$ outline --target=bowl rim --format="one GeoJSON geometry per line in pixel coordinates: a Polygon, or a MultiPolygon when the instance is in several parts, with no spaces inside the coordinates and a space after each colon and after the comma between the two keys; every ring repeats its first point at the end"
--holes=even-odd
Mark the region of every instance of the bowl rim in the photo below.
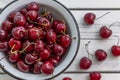
{"type": "MultiPolygon", "coordinates": [[[[80,30],[79,30],[79,27],[78,24],[72,13],[69,11],[69,9],[63,5],[63,4],[56,0],[52,0],[62,6],[71,16],[76,26],[76,29],[77,29],[77,34],[79,35],[77,36],[78,37],[78,44],[77,44],[77,48],[74,56],[70,63],[60,72],[58,74],[52,76],[52,77],[44,80],[49,80],[54,78],[60,75],[60,74],[62,74],[72,63],[77,55],[78,51],[80,47],[80,41],[81,39],[80,39],[80,30]]],[[[2,70],[6,73],[12,77],[16,79],[20,79],[21,80],[22,79],[10,73],[7,70],[4,69],[4,67],[1,67],[2,70]]],[[[13,4],[15,2],[20,0],[13,0],[12,2],[9,3],[4,8],[0,10],[0,15],[6,8],[9,7],[9,5],[13,4]]],[[[0,63],[0,66],[2,66],[2,64],[0,63]]],[[[22,80],[23,80],[23,79],[22,80]]]]}

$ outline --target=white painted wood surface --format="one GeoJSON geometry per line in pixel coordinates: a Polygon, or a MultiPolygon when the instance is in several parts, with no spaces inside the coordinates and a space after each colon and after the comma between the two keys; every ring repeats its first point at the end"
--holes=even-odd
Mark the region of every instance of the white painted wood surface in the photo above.
{"type": "MultiPolygon", "coordinates": [[[[113,26],[112,27],[113,34],[110,38],[106,40],[101,40],[101,38],[99,36],[99,31],[100,27],[104,25],[108,26],[114,22],[120,22],[120,10],[81,10],[82,7],[82,9],[87,8],[107,8],[115,8],[119,9],[120,7],[120,0],[57,0],[60,2],[70,9],[77,9],[75,10],[70,10],[74,16],[77,21],[77,22],[79,25],[81,36],[81,42],[79,51],[77,55],[77,56],[74,61],[71,65],[66,71],[66,72],[57,77],[56,80],[62,80],[63,77],[70,77],[74,80],[89,80],[88,78],[89,72],[94,71],[98,71],[102,72],[102,79],[100,80],[120,80],[120,57],[116,57],[118,58],[112,56],[110,50],[111,46],[117,43],[117,39],[113,35],[118,35],[120,36],[120,24],[117,24],[113,26]],[[79,61],[83,56],[87,56],[87,54],[84,47],[85,47],[85,44],[89,41],[91,41],[89,48],[90,53],[93,54],[94,54],[95,50],[100,49],[104,49],[108,54],[108,58],[103,62],[99,62],[93,57],[89,57],[92,59],[93,63],[92,67],[89,69],[85,71],[79,69],[79,61]],[[83,16],[88,12],[92,12],[95,13],[97,17],[98,17],[107,12],[111,12],[110,13],[98,20],[96,20],[94,25],[89,26],[84,24],[83,20],[83,16]]],[[[6,74],[0,74],[0,80],[16,80],[6,74]]],[[[13,0],[0,0],[0,8],[2,8],[8,3],[13,0]]],[[[1,73],[5,73],[3,72],[0,70],[1,73]]]]}

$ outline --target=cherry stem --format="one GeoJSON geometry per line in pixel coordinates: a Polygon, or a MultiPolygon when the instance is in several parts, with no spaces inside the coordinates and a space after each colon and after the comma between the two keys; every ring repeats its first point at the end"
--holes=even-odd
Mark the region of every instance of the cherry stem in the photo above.
{"type": "Polygon", "coordinates": [[[87,41],[89,42],[86,44],[85,43],[85,48],[88,54],[88,59],[90,54],[92,57],[93,55],[89,53],[89,50],[88,45],[89,45],[91,41],[87,41]]]}
{"type": "Polygon", "coordinates": [[[115,38],[116,36],[117,40],[118,38],[117,45],[119,45],[120,40],[119,42],[120,37],[118,35],[114,35],[115,38]]]}
{"type": "Polygon", "coordinates": [[[13,51],[13,50],[15,46],[15,43],[12,47],[10,52],[14,54],[15,53],[18,51],[13,51]]]}
{"type": "Polygon", "coordinates": [[[97,20],[110,13],[111,12],[108,12],[99,17],[94,20],[97,20]]]}
{"type": "Polygon", "coordinates": [[[109,27],[110,28],[115,24],[120,23],[120,22],[116,22],[112,23],[109,27]]]}
{"type": "Polygon", "coordinates": [[[33,24],[40,25],[39,23],[31,21],[30,18],[27,18],[28,21],[33,24]]]}

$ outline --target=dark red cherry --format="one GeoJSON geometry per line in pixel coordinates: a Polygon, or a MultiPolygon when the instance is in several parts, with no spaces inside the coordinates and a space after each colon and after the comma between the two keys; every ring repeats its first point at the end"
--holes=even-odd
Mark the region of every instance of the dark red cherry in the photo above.
{"type": "Polygon", "coordinates": [[[32,2],[27,5],[27,10],[33,10],[38,11],[39,10],[39,6],[38,3],[34,2],[32,2]]]}
{"type": "Polygon", "coordinates": [[[13,38],[11,38],[8,43],[9,43],[10,48],[14,50],[19,50],[20,49],[22,44],[20,43],[22,42],[13,38]]]}
{"type": "Polygon", "coordinates": [[[29,72],[30,68],[29,65],[25,64],[24,61],[20,60],[17,62],[17,67],[20,71],[25,72],[29,72]]]}
{"type": "Polygon", "coordinates": [[[54,31],[50,30],[49,30],[46,35],[46,39],[49,44],[53,44],[56,43],[57,37],[56,33],[54,31]]]}
{"type": "Polygon", "coordinates": [[[12,62],[17,62],[20,58],[20,53],[18,53],[17,51],[13,53],[9,52],[9,61],[12,62]]]}
{"type": "Polygon", "coordinates": [[[92,62],[89,58],[85,57],[84,57],[82,58],[81,59],[79,65],[80,69],[84,69],[85,70],[90,68],[92,64],[92,62]]]}
{"type": "Polygon", "coordinates": [[[58,24],[63,22],[59,20],[54,20],[52,26],[52,27],[54,30],[57,25],[58,24]]]}
{"type": "Polygon", "coordinates": [[[69,47],[71,43],[71,37],[69,35],[65,34],[66,35],[62,35],[60,39],[60,45],[65,48],[69,47]]]}
{"type": "Polygon", "coordinates": [[[31,10],[27,12],[26,17],[26,18],[32,20],[30,21],[35,21],[36,20],[38,16],[38,12],[34,10],[31,10]]]}
{"type": "Polygon", "coordinates": [[[60,63],[61,57],[59,56],[52,56],[54,57],[50,57],[49,62],[50,62],[55,66],[56,66],[60,63]]]}
{"type": "Polygon", "coordinates": [[[120,56],[120,46],[116,45],[113,45],[111,49],[111,51],[114,57],[115,56],[120,56]]]}
{"type": "Polygon", "coordinates": [[[13,28],[13,23],[7,20],[5,20],[2,24],[1,29],[2,29],[7,32],[9,33],[9,31],[10,33],[13,28]]]}
{"type": "Polygon", "coordinates": [[[8,42],[0,42],[0,51],[7,51],[9,49],[8,42]]]}
{"type": "Polygon", "coordinates": [[[94,19],[95,21],[96,15],[93,13],[87,13],[86,15],[85,13],[84,19],[85,23],[90,25],[93,24],[94,24],[94,19]]]}
{"type": "Polygon", "coordinates": [[[107,58],[107,54],[104,50],[100,49],[99,49],[97,50],[96,50],[95,54],[96,58],[98,61],[102,61],[106,59],[107,58]]]}
{"type": "Polygon", "coordinates": [[[112,30],[111,30],[105,26],[103,26],[102,28],[101,26],[99,33],[101,38],[105,39],[109,38],[112,34],[112,30]]]}
{"type": "Polygon", "coordinates": [[[45,49],[44,50],[40,52],[39,57],[43,60],[45,60],[49,58],[51,54],[49,51],[50,50],[45,49]]]}
{"type": "Polygon", "coordinates": [[[12,19],[13,21],[13,18],[16,16],[14,15],[22,14],[20,12],[16,11],[12,11],[8,16],[8,18],[12,19]]]}
{"type": "Polygon", "coordinates": [[[8,33],[5,31],[1,29],[0,30],[0,41],[5,41],[8,37],[8,33]]]}
{"type": "Polygon", "coordinates": [[[26,19],[20,12],[18,15],[17,13],[14,17],[14,23],[18,26],[24,26],[26,23],[26,19]]]}
{"type": "Polygon", "coordinates": [[[64,77],[63,80],[73,80],[69,77],[64,77]]]}
{"type": "Polygon", "coordinates": [[[45,45],[43,41],[42,40],[39,40],[35,41],[34,49],[39,52],[43,50],[45,45]]]}
{"type": "Polygon", "coordinates": [[[50,62],[46,62],[42,64],[41,68],[41,72],[44,74],[52,74],[54,71],[54,67],[50,62]]]}
{"type": "Polygon", "coordinates": [[[16,39],[24,39],[27,34],[26,29],[22,26],[16,26],[18,27],[14,27],[12,30],[12,36],[16,39]]]}
{"type": "Polygon", "coordinates": [[[26,29],[30,29],[34,27],[34,25],[30,23],[26,23],[26,25],[24,26],[26,29]]]}
{"type": "Polygon", "coordinates": [[[33,44],[31,44],[31,42],[29,40],[27,40],[23,43],[23,46],[22,49],[25,49],[25,52],[32,52],[34,50],[34,45],[33,44]],[[27,47],[27,48],[26,47],[27,47]],[[25,48],[26,48],[26,49],[25,48]]]}
{"type": "Polygon", "coordinates": [[[27,12],[28,12],[26,8],[22,8],[21,10],[20,8],[20,13],[21,13],[25,16],[27,12]]]}
{"type": "Polygon", "coordinates": [[[34,65],[33,73],[37,73],[35,74],[40,73],[41,73],[41,68],[42,62],[36,62],[34,65]]]}
{"type": "Polygon", "coordinates": [[[90,80],[101,80],[101,76],[100,72],[92,72],[89,74],[90,80]]]}
{"type": "Polygon", "coordinates": [[[34,63],[35,63],[36,59],[37,61],[38,56],[34,54],[26,54],[25,57],[25,62],[30,65],[34,63]]]}
{"type": "Polygon", "coordinates": [[[53,48],[53,52],[55,56],[56,55],[60,56],[64,54],[65,53],[65,49],[61,46],[59,44],[55,44],[53,48]]]}

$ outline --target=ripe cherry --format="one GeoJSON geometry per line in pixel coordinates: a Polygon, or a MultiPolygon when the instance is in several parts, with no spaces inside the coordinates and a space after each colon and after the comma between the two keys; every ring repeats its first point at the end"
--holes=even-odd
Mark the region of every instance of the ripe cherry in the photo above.
{"type": "Polygon", "coordinates": [[[20,58],[20,53],[16,51],[13,53],[10,51],[9,54],[9,61],[12,62],[17,62],[20,58]]]}
{"type": "Polygon", "coordinates": [[[44,74],[48,74],[48,75],[53,73],[54,72],[54,68],[53,64],[50,63],[50,62],[46,62],[42,64],[41,68],[41,72],[44,74]]]}
{"type": "Polygon", "coordinates": [[[8,33],[5,31],[1,29],[0,30],[0,41],[5,41],[8,37],[8,33]]]}
{"type": "Polygon", "coordinates": [[[28,19],[32,21],[35,21],[36,20],[38,16],[38,12],[33,10],[31,10],[27,12],[26,17],[28,19]]]}
{"type": "Polygon", "coordinates": [[[13,28],[13,23],[7,20],[5,20],[2,24],[1,29],[3,29],[5,31],[10,33],[13,28]]]}
{"type": "Polygon", "coordinates": [[[16,11],[12,11],[8,16],[8,18],[12,20],[13,22],[13,18],[16,16],[14,15],[22,14],[20,12],[16,11]]]}
{"type": "Polygon", "coordinates": [[[20,8],[20,13],[21,13],[25,16],[27,12],[28,12],[26,8],[22,8],[21,10],[20,8]]]}
{"type": "Polygon", "coordinates": [[[63,80],[73,80],[69,77],[64,77],[63,80]]]}
{"type": "Polygon", "coordinates": [[[8,42],[0,42],[0,51],[7,51],[9,49],[8,42]]]}
{"type": "Polygon", "coordinates": [[[41,51],[39,55],[40,59],[45,60],[49,58],[51,54],[49,51],[50,50],[44,49],[45,50],[41,51]]]}
{"type": "Polygon", "coordinates": [[[101,76],[100,72],[92,72],[89,74],[90,80],[101,80],[101,76]]]}
{"type": "Polygon", "coordinates": [[[43,50],[45,45],[43,41],[42,40],[39,40],[35,41],[34,49],[39,52],[43,50]]]}
{"type": "Polygon", "coordinates": [[[28,12],[29,10],[33,10],[38,11],[39,10],[39,6],[38,3],[34,2],[32,2],[28,4],[27,7],[28,12]]]}
{"type": "Polygon", "coordinates": [[[98,49],[97,51],[96,49],[95,56],[98,61],[102,61],[106,59],[107,58],[107,54],[104,50],[100,49],[98,49]]]}
{"type": "Polygon", "coordinates": [[[25,72],[29,72],[30,66],[26,64],[25,63],[23,60],[19,60],[17,63],[17,67],[20,71],[25,72]]]}
{"type": "Polygon", "coordinates": [[[34,25],[30,23],[27,22],[25,26],[23,26],[27,29],[30,29],[34,27],[34,25]]]}
{"type": "Polygon", "coordinates": [[[59,56],[52,56],[54,57],[50,57],[48,61],[50,62],[55,66],[57,66],[59,63],[61,59],[61,57],[59,56]]]}
{"type": "Polygon", "coordinates": [[[14,38],[19,40],[20,39],[24,39],[27,34],[27,33],[26,29],[22,26],[18,26],[13,28],[11,34],[12,32],[12,35],[14,38]]]}
{"type": "Polygon", "coordinates": [[[17,40],[13,38],[11,38],[8,43],[9,43],[10,48],[13,50],[19,50],[21,47],[21,41],[17,40]]]}
{"type": "Polygon", "coordinates": [[[33,73],[37,73],[35,74],[40,73],[41,73],[41,68],[42,62],[36,62],[34,65],[33,73]]]}

